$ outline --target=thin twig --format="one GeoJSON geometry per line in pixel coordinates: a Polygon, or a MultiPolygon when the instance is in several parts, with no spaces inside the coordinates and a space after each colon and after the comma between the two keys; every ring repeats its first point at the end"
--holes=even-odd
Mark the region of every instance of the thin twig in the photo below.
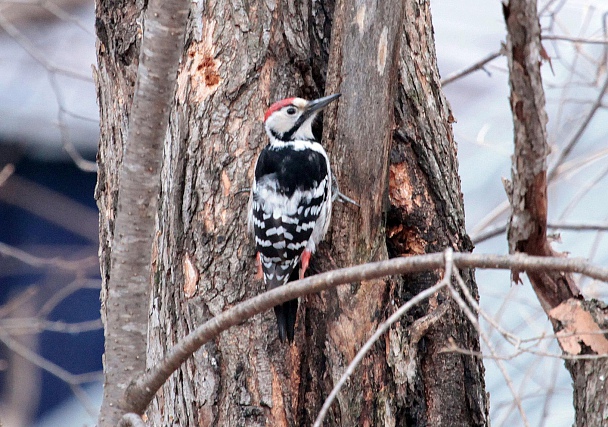
{"type": "Polygon", "coordinates": [[[62,74],[66,76],[85,81],[92,82],[92,77],[87,75],[76,72],[70,69],[59,66],[52,63],[48,60],[48,55],[40,50],[32,44],[30,40],[0,12],[0,27],[12,38],[36,61],[41,65],[50,73],[55,73],[62,74]]]}
{"type": "Polygon", "coordinates": [[[574,43],[595,44],[608,45],[608,40],[602,39],[594,39],[586,38],[574,37],[559,35],[554,35],[549,34],[545,35],[541,35],[543,40],[551,40],[566,41],[574,43]]]}
{"type": "MultiPolygon", "coordinates": [[[[496,351],[485,332],[484,332],[480,326],[477,318],[473,313],[468,305],[452,285],[451,282],[448,282],[448,288],[453,298],[466,316],[478,332],[481,339],[487,347],[491,356],[496,356],[496,351]]],[[[494,359],[512,395],[525,427],[529,427],[529,422],[525,413],[520,397],[515,389],[513,382],[502,360],[494,359]]],[[[469,297],[474,301],[466,285],[460,276],[458,270],[454,268],[453,274],[456,278],[456,281],[463,293],[469,297]]]]}
{"type": "Polygon", "coordinates": [[[70,22],[77,26],[82,30],[88,34],[94,36],[91,25],[85,24],[78,16],[70,14],[55,3],[51,1],[43,1],[36,2],[42,7],[59,19],[65,22],[70,22]]]}
{"type": "Polygon", "coordinates": [[[557,361],[553,361],[552,366],[552,371],[550,384],[546,391],[544,395],[544,400],[541,419],[539,422],[539,427],[543,427],[547,423],[551,409],[550,407],[552,399],[556,392],[556,381],[558,376],[558,372],[561,367],[561,363],[557,361]]]}
{"type": "Polygon", "coordinates": [[[476,233],[472,233],[470,237],[474,245],[476,245],[480,243],[495,237],[501,235],[506,232],[507,226],[506,224],[498,224],[487,228],[476,233]]]}
{"type": "Polygon", "coordinates": [[[516,351],[510,354],[502,355],[495,354],[493,355],[487,355],[480,351],[475,351],[454,346],[445,348],[440,352],[453,352],[472,356],[485,359],[493,360],[510,361],[524,354],[529,354],[545,358],[576,361],[577,360],[591,360],[608,359],[608,354],[583,354],[575,355],[563,353],[550,353],[543,351],[539,351],[528,348],[520,348],[516,351]]]}
{"type": "MultiPolygon", "coordinates": [[[[566,360],[576,360],[580,359],[591,360],[595,359],[608,358],[608,354],[592,355],[581,355],[559,354],[543,352],[527,347],[522,347],[522,344],[532,342],[534,346],[540,341],[544,339],[555,339],[559,336],[553,334],[525,339],[519,337],[506,330],[482,309],[470,292],[459,274],[455,276],[460,287],[467,301],[479,315],[480,315],[495,329],[504,337],[506,341],[514,347],[517,351],[510,355],[504,356],[499,356],[494,353],[488,356],[480,352],[472,352],[466,349],[454,348],[448,350],[473,355],[487,359],[502,360],[511,360],[525,353],[531,354],[544,357],[556,358],[566,360]]],[[[594,331],[587,333],[583,331],[579,331],[567,334],[561,335],[559,337],[585,335],[590,334],[602,334],[608,332],[604,330],[600,331],[594,331]]],[[[488,346],[490,349],[489,337],[486,337],[488,346]]]]}
{"type": "Polygon", "coordinates": [[[81,384],[99,381],[103,378],[103,372],[93,372],[75,375],[67,371],[59,366],[39,355],[10,336],[4,333],[0,329],[0,341],[4,343],[8,348],[34,365],[46,371],[60,379],[69,385],[72,390],[74,395],[91,415],[95,416],[97,412],[85,391],[82,388],[81,384]]]}
{"type": "Polygon", "coordinates": [[[102,329],[103,325],[100,318],[86,321],[70,323],[61,321],[51,321],[35,317],[33,318],[13,318],[0,320],[0,329],[14,336],[18,335],[35,334],[44,331],[48,331],[66,333],[72,334],[92,331],[102,329]]]}
{"type": "Polygon", "coordinates": [[[53,267],[64,270],[75,271],[80,271],[87,267],[94,265],[98,262],[98,258],[94,256],[72,261],[69,261],[58,258],[45,258],[32,255],[22,250],[4,243],[0,242],[0,254],[6,256],[16,259],[33,267],[53,267]]]}
{"type": "Polygon", "coordinates": [[[477,62],[461,70],[455,72],[449,75],[445,78],[441,80],[442,88],[449,84],[471,73],[484,68],[486,64],[487,64],[498,57],[502,55],[502,52],[499,50],[488,55],[477,62]]]}
{"type": "Polygon", "coordinates": [[[567,218],[574,208],[576,208],[581,200],[602,181],[608,176],[608,165],[605,164],[599,172],[578,189],[579,190],[575,193],[570,201],[563,210],[560,216],[560,219],[567,218]]]}
{"type": "Polygon", "coordinates": [[[91,400],[89,396],[83,388],[82,386],[74,384],[69,384],[70,388],[72,392],[76,398],[84,408],[91,417],[95,418],[98,414],[98,410],[95,404],[91,400]]]}
{"type": "Polygon", "coordinates": [[[60,131],[63,148],[68,154],[76,166],[81,170],[85,172],[97,172],[97,162],[86,160],[78,151],[71,140],[69,130],[69,128],[64,119],[67,112],[65,105],[65,101],[55,74],[51,73],[49,76],[49,81],[56,98],[58,106],[57,116],[58,126],[60,131]]]}
{"type": "MultiPolygon", "coordinates": [[[[547,224],[548,229],[554,229],[576,231],[608,231],[608,222],[596,223],[579,223],[557,222],[551,222],[547,224]]],[[[506,224],[501,224],[490,227],[476,234],[471,236],[471,239],[474,244],[478,244],[485,241],[502,234],[506,231],[506,224]]]]}
{"type": "Polygon", "coordinates": [[[70,295],[82,289],[100,289],[100,281],[97,279],[89,279],[87,280],[77,279],[63,286],[46,301],[36,314],[36,317],[43,318],[53,311],[52,310],[70,295]]]}
{"type": "Polygon", "coordinates": [[[44,370],[57,377],[63,381],[71,385],[80,385],[80,384],[93,382],[101,380],[102,376],[102,372],[93,372],[81,374],[72,374],[54,363],[47,360],[12,338],[8,335],[0,331],[0,341],[4,343],[9,349],[18,354],[35,365],[44,370]]]}
{"type": "Polygon", "coordinates": [[[608,75],[607,75],[595,101],[586,115],[584,120],[570,140],[564,147],[557,156],[557,157],[550,169],[547,176],[547,182],[551,182],[555,177],[556,179],[558,169],[564,160],[570,153],[579,141],[598,110],[602,107],[602,100],[608,89],[608,75]]]}
{"type": "Polygon", "coordinates": [[[30,286],[19,294],[12,298],[7,302],[4,305],[0,306],[0,318],[8,317],[12,313],[23,306],[33,297],[38,294],[39,288],[35,286],[30,286]]]}
{"type": "Polygon", "coordinates": [[[510,209],[510,205],[508,200],[504,200],[494,208],[480,220],[470,233],[471,236],[476,236],[496,221],[506,213],[508,213],[510,209]]]}
{"type": "Polygon", "coordinates": [[[577,223],[555,222],[551,222],[547,224],[549,229],[556,229],[576,231],[608,231],[608,222],[598,223],[577,223]]]}

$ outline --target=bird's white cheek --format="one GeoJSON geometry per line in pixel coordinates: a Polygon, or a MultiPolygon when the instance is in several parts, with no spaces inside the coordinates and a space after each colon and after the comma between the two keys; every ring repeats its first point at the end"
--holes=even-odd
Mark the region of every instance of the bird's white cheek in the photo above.
{"type": "Polygon", "coordinates": [[[267,122],[267,126],[268,128],[273,130],[278,133],[283,133],[289,130],[287,122],[284,117],[283,117],[279,115],[274,115],[276,116],[271,116],[269,120],[267,122]]]}

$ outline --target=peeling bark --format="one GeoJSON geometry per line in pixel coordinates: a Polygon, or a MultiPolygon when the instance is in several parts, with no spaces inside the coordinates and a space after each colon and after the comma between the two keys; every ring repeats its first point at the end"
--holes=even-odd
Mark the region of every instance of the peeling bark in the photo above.
{"type": "MultiPolygon", "coordinates": [[[[399,59],[399,85],[395,104],[396,126],[390,153],[389,208],[387,219],[387,247],[391,257],[413,254],[437,252],[449,247],[457,251],[471,251],[473,247],[465,231],[464,212],[456,154],[451,125],[454,120],[446,100],[441,91],[437,68],[429,6],[427,2],[407,2],[405,13],[407,17],[401,39],[399,59]]],[[[440,352],[454,340],[460,347],[479,350],[478,334],[459,309],[446,293],[441,293],[404,321],[388,335],[387,350],[392,356],[389,361],[394,373],[398,399],[406,402],[405,413],[411,425],[489,425],[488,401],[484,388],[484,368],[481,360],[468,356],[440,352]]],[[[400,283],[391,290],[391,299],[397,306],[439,279],[438,271],[400,277],[400,283]]],[[[479,299],[473,270],[465,270],[460,273],[474,296],[479,299]]]]}
{"type": "MultiPolygon", "coordinates": [[[[546,133],[547,116],[545,110],[545,101],[540,70],[542,50],[536,0],[512,0],[502,6],[508,31],[507,48],[511,94],[510,100],[514,123],[514,138],[515,146],[512,164],[512,182],[504,182],[512,209],[508,227],[508,238],[510,253],[520,252],[541,256],[563,256],[552,249],[547,237],[547,156],[549,152],[546,133]]],[[[542,307],[549,317],[561,347],[565,355],[608,354],[608,341],[604,335],[588,335],[606,328],[606,308],[595,301],[585,301],[576,284],[572,274],[555,271],[527,274],[542,307]]],[[[600,426],[608,423],[608,389],[605,385],[608,367],[604,359],[566,360],[566,365],[574,381],[574,399],[577,426],[600,426]]],[[[513,271],[513,279],[519,282],[519,272],[513,271]]]]}

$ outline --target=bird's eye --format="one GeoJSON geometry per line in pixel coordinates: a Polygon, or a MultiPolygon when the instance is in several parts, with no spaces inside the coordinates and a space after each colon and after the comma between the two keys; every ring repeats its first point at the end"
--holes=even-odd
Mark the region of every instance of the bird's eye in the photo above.
{"type": "Polygon", "coordinates": [[[288,115],[292,115],[296,114],[297,111],[296,108],[292,107],[289,107],[286,111],[288,115]]]}

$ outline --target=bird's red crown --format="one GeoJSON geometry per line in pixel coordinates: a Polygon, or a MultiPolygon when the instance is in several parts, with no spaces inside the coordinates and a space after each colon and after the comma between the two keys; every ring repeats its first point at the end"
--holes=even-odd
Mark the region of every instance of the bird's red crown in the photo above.
{"type": "Polygon", "coordinates": [[[292,104],[292,103],[295,98],[293,97],[291,98],[287,98],[280,101],[276,102],[269,107],[265,114],[264,118],[264,122],[267,122],[266,121],[271,114],[280,109],[288,105],[292,104]]]}

